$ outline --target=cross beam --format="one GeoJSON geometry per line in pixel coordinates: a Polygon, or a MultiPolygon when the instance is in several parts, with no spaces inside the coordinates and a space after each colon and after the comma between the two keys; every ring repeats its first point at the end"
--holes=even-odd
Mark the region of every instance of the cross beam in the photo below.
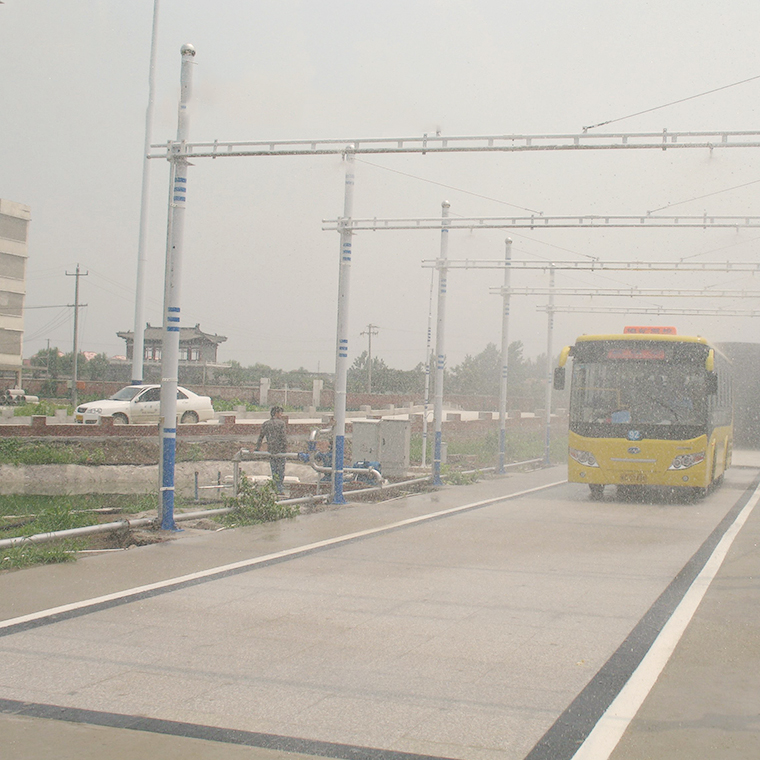
{"type": "MultiPolygon", "coordinates": [[[[508,288],[509,295],[544,296],[618,297],[641,297],[660,298],[669,297],[752,298],[760,298],[760,291],[739,291],[696,289],[665,290],[633,288],[621,289],[604,288],[594,289],[581,289],[534,287],[515,288],[508,288]]],[[[502,295],[504,288],[490,288],[490,293],[502,295]]]]}
{"type": "MultiPolygon", "coordinates": [[[[576,228],[661,228],[668,227],[691,228],[751,228],[760,227],[760,216],[725,216],[711,215],[689,216],[652,216],[647,214],[634,216],[592,215],[550,216],[533,215],[522,217],[452,217],[448,229],[527,229],[576,228]]],[[[323,220],[323,230],[339,230],[347,226],[353,231],[404,230],[418,229],[427,230],[441,230],[441,218],[376,219],[353,219],[323,220]]]]}
{"type": "MultiPolygon", "coordinates": [[[[551,309],[555,312],[570,313],[590,313],[595,314],[599,313],[620,314],[650,314],[664,316],[685,316],[738,317],[760,317],[760,310],[756,309],[745,310],[668,308],[655,306],[651,307],[612,307],[556,306],[551,309]]],[[[545,312],[549,310],[548,305],[538,305],[535,310],[545,312]]]]}
{"type": "MultiPolygon", "coordinates": [[[[539,270],[544,271],[550,269],[584,271],[670,271],[699,272],[744,272],[755,273],[760,272],[760,262],[703,262],[679,261],[668,262],[664,261],[557,261],[547,262],[531,260],[511,260],[508,264],[503,260],[471,259],[456,260],[447,258],[446,267],[450,269],[502,269],[539,270]]],[[[426,268],[435,268],[441,265],[440,260],[423,260],[422,266],[426,268]]]]}
{"type": "MultiPolygon", "coordinates": [[[[602,149],[656,149],[665,150],[691,148],[707,149],[760,147],[760,131],[724,131],[672,132],[665,129],[660,132],[626,133],[516,134],[507,135],[455,136],[432,135],[380,138],[348,138],[236,141],[186,142],[184,155],[189,159],[253,156],[302,155],[320,155],[341,154],[349,151],[358,154],[409,153],[456,153],[597,150],[602,149]]],[[[171,158],[174,141],[152,145],[148,158],[171,158]]]]}

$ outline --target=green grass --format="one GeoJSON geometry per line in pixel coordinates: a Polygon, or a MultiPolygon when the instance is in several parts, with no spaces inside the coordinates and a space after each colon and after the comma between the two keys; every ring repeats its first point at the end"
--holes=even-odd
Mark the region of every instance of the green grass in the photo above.
{"type": "Polygon", "coordinates": [[[42,545],[29,544],[17,546],[9,549],[0,550],[0,570],[17,569],[43,564],[51,564],[76,561],[76,551],[80,546],[79,542],[68,541],[53,545],[46,544],[42,545]]]}
{"type": "Polygon", "coordinates": [[[69,415],[73,414],[73,406],[65,404],[59,404],[46,400],[42,400],[37,404],[28,403],[14,407],[14,416],[33,416],[37,415],[54,416],[56,411],[60,409],[65,409],[69,415]]]}
{"type": "Polygon", "coordinates": [[[0,438],[0,464],[26,465],[47,464],[72,464],[93,465],[102,464],[106,458],[102,449],[83,450],[64,445],[56,445],[27,440],[20,438],[0,438]]]}
{"type": "MultiPolygon", "coordinates": [[[[459,440],[454,439],[447,442],[447,456],[465,456],[475,460],[469,464],[475,468],[495,466],[499,456],[499,431],[491,431],[479,438],[471,438],[459,440]]],[[[543,430],[528,431],[517,429],[506,429],[506,461],[512,462],[543,458],[545,443],[543,430]]],[[[553,435],[550,444],[550,455],[553,463],[563,463],[567,456],[567,435],[553,435]]],[[[413,435],[411,440],[410,455],[411,462],[418,465],[421,461],[422,445],[422,435],[413,435]]],[[[426,462],[431,463],[433,456],[433,433],[428,434],[428,452],[426,462]]]]}
{"type": "MultiPolygon", "coordinates": [[[[119,519],[115,514],[97,514],[91,510],[107,507],[118,509],[120,514],[127,515],[143,512],[157,511],[157,498],[155,494],[124,495],[120,494],[84,494],[80,495],[50,496],[32,495],[0,495],[0,539],[20,537],[87,526],[119,519]]],[[[88,538],[38,544],[28,544],[0,550],[0,569],[16,569],[36,565],[76,560],[76,552],[88,546],[88,538]]],[[[174,505],[178,509],[192,502],[178,498],[174,505]]]]}

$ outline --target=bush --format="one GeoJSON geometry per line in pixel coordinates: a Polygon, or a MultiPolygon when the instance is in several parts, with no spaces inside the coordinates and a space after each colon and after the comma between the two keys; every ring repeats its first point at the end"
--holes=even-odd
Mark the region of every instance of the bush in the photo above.
{"type": "Polygon", "coordinates": [[[276,521],[280,519],[293,517],[300,513],[300,508],[296,505],[285,505],[277,503],[275,488],[271,482],[261,485],[254,485],[242,472],[237,497],[224,498],[224,506],[234,510],[230,513],[219,518],[227,527],[235,527],[276,521]]]}
{"type": "Polygon", "coordinates": [[[57,409],[62,408],[70,409],[71,407],[62,406],[43,399],[38,403],[25,403],[14,408],[14,416],[33,416],[37,415],[54,416],[57,409]]]}

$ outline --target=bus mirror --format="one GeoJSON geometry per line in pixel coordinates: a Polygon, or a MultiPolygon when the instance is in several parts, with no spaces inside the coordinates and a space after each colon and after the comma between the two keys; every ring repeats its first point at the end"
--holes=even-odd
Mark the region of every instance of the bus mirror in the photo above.
{"type": "Polygon", "coordinates": [[[554,389],[559,391],[564,390],[565,386],[565,367],[556,367],[554,370],[554,376],[553,385],[554,389]]]}
{"type": "Polygon", "coordinates": [[[706,394],[711,395],[717,394],[718,390],[718,378],[717,373],[711,372],[707,374],[706,389],[706,394]]]}

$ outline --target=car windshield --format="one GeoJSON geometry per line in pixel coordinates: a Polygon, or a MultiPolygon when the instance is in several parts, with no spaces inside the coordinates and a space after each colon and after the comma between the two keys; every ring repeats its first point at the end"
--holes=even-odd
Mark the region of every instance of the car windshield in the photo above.
{"type": "Polygon", "coordinates": [[[130,401],[140,392],[144,389],[144,386],[129,386],[124,388],[123,388],[109,398],[113,400],[126,401],[130,401]]]}

